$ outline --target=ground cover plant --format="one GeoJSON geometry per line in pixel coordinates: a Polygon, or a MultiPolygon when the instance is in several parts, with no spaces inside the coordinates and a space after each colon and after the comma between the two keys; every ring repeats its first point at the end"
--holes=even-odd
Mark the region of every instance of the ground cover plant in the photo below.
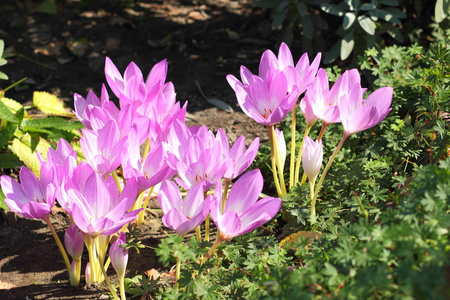
{"type": "Polygon", "coordinates": [[[293,55],[286,44],[262,54],[257,75],[245,66],[226,77],[244,113],[267,129],[269,142],[261,145],[259,137],[246,144],[244,136],[230,142],[224,130],[211,131],[205,126],[188,126],[185,122],[187,104],[177,103],[174,84],[167,81],[168,61],[163,60],[153,65],[147,78],[132,61],[122,73],[108,57],[104,67],[106,82],[99,96],[92,92],[74,95],[74,114],[80,122],[75,122],[63,114],[58,117],[26,120],[23,105],[2,98],[2,129],[9,133],[3,145],[13,152],[15,164],[23,163],[16,179],[3,174],[0,179],[5,207],[25,217],[45,220],[53,235],[67,270],[65,279],[74,287],[106,284],[113,299],[137,297],[153,299],[232,298],[248,299],[321,298],[368,299],[375,298],[445,299],[448,295],[448,197],[450,189],[448,73],[450,58],[448,46],[439,39],[427,49],[420,46],[370,49],[360,59],[360,68],[343,71],[336,67],[321,69],[321,53],[310,60],[308,55],[293,55]],[[149,245],[137,241],[140,226],[152,215],[147,207],[152,198],[157,198],[164,225],[175,233],[162,239],[155,250],[160,262],[171,270],[157,275],[139,274],[125,278],[128,258],[149,245]],[[69,215],[71,221],[61,241],[52,225],[52,210],[57,208],[69,215]],[[110,264],[117,273],[117,280],[110,281],[107,271],[110,264]],[[13,145],[31,138],[31,142],[18,150],[13,145]],[[368,80],[359,74],[368,70],[368,80]],[[371,83],[368,91],[364,82],[371,83]]]}

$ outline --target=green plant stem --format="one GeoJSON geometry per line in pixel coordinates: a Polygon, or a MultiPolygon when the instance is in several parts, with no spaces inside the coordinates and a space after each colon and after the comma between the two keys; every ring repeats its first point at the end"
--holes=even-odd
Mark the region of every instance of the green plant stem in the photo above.
{"type": "Polygon", "coordinates": [[[314,180],[309,182],[310,193],[311,205],[311,215],[314,216],[316,215],[315,205],[316,201],[316,198],[314,198],[314,193],[315,179],[317,178],[314,178],[314,180]]]}
{"type": "Polygon", "coordinates": [[[196,232],[196,238],[199,242],[201,239],[201,231],[200,226],[197,226],[195,230],[196,232]]]}
{"type": "Polygon", "coordinates": [[[294,186],[298,183],[299,179],[300,167],[302,158],[303,148],[304,142],[310,131],[313,125],[313,124],[311,125],[306,127],[302,140],[298,153],[297,158],[295,169],[295,173],[294,186]]]}
{"type": "Polygon", "coordinates": [[[124,275],[122,276],[120,276],[119,281],[119,285],[121,300],[126,300],[125,287],[124,278],[125,280],[124,275]]]}
{"type": "Polygon", "coordinates": [[[73,278],[71,275],[70,282],[71,286],[78,287],[80,282],[81,264],[81,258],[77,258],[79,259],[74,259],[75,265],[75,271],[74,275],[73,273],[71,274],[75,276],[73,278]]]}
{"type": "Polygon", "coordinates": [[[141,161],[145,161],[145,160],[149,152],[150,146],[150,141],[148,137],[145,142],[145,146],[143,156],[142,155],[143,160],[141,161]]]}
{"type": "Polygon", "coordinates": [[[179,282],[178,282],[180,278],[181,262],[180,258],[178,257],[177,256],[176,270],[175,287],[176,290],[178,290],[179,286],[179,282]]]}
{"type": "Polygon", "coordinates": [[[292,114],[291,133],[291,144],[290,163],[290,167],[289,172],[290,170],[289,185],[290,190],[295,184],[294,179],[295,163],[296,133],[296,113],[297,101],[292,110],[292,114]]]}
{"type": "Polygon", "coordinates": [[[147,196],[142,206],[142,207],[144,210],[139,213],[138,216],[138,224],[141,225],[143,224],[145,215],[145,210],[147,207],[152,194],[154,189],[154,185],[153,187],[151,187],[147,196]]]}
{"type": "Polygon", "coordinates": [[[368,212],[365,208],[361,200],[357,194],[355,192],[355,197],[359,205],[362,212],[362,214],[365,218],[368,223],[369,212],[368,214],[368,212]]]}
{"type": "Polygon", "coordinates": [[[267,128],[269,133],[269,137],[271,152],[271,159],[272,171],[274,179],[275,186],[279,197],[284,198],[281,187],[280,188],[280,183],[277,170],[275,152],[275,141],[273,125],[268,125],[267,128]]]}
{"type": "MultiPolygon", "coordinates": [[[[25,77],[16,82],[10,85],[4,89],[2,90],[3,94],[3,96],[5,92],[19,84],[28,79],[29,78],[25,77]]],[[[2,98],[1,96],[0,99],[2,98]]]]}
{"type": "Polygon", "coordinates": [[[63,257],[64,263],[65,261],[66,267],[69,275],[70,277],[71,265],[69,259],[63,245],[62,245],[61,241],[58,236],[51,222],[50,221],[49,215],[48,215],[43,218],[44,220],[47,224],[51,232],[60,251],[63,257]]]}
{"type": "Polygon", "coordinates": [[[225,179],[225,183],[223,188],[222,199],[222,213],[224,213],[225,212],[226,202],[228,194],[228,188],[231,182],[231,180],[227,179],[225,179]]]}
{"type": "MultiPolygon", "coordinates": [[[[99,260],[100,264],[100,268],[106,283],[115,300],[119,300],[119,298],[108,277],[105,269],[104,268],[104,260],[102,256],[103,255],[98,255],[99,260]]],[[[98,236],[95,238],[94,239],[94,248],[97,248],[99,251],[100,249],[100,245],[99,241],[98,236]]]]}
{"type": "Polygon", "coordinates": [[[317,140],[321,141],[319,140],[322,140],[323,135],[325,131],[330,124],[331,123],[327,123],[323,121],[322,124],[321,130],[317,139],[317,140]]]}
{"type": "Polygon", "coordinates": [[[122,186],[120,182],[120,178],[118,177],[117,172],[115,169],[112,173],[112,176],[117,186],[120,193],[122,192],[122,186]]]}
{"type": "Polygon", "coordinates": [[[214,243],[208,251],[206,255],[203,258],[200,263],[200,265],[203,265],[206,261],[206,260],[210,258],[216,249],[225,239],[223,239],[221,235],[217,235],[216,241],[214,243]]]}
{"type": "Polygon", "coordinates": [[[317,199],[318,194],[322,186],[324,179],[327,174],[328,170],[330,169],[331,165],[335,158],[337,154],[343,145],[345,141],[348,138],[349,134],[348,136],[345,132],[339,143],[332,154],[323,172],[322,173],[317,186],[315,190],[314,197],[314,199],[317,199]]]}

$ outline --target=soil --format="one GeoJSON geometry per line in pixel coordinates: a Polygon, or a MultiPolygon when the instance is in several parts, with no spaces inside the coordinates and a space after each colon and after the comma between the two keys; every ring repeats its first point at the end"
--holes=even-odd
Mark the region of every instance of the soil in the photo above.
{"type": "MultiPolygon", "coordinates": [[[[47,91],[55,94],[72,107],[74,92],[85,96],[89,90],[94,90],[98,96],[102,83],[106,82],[103,72],[105,57],[110,57],[122,73],[132,60],[147,74],[155,63],[167,58],[169,66],[168,81],[173,81],[179,102],[188,101],[188,125],[204,124],[213,131],[223,127],[231,142],[241,135],[245,136],[248,143],[258,135],[263,141],[267,140],[266,129],[249,118],[239,109],[233,90],[229,86],[225,78],[228,73],[238,76],[240,65],[245,65],[256,74],[261,53],[267,49],[277,49],[282,33],[270,29],[270,12],[253,7],[250,0],[242,1],[209,0],[199,1],[170,0],[166,1],[88,0],[67,0],[53,1],[57,6],[57,14],[42,12],[42,3],[52,1],[2,0],[0,6],[0,39],[4,39],[8,63],[0,69],[9,76],[9,82],[1,81],[2,88],[27,76],[26,82],[7,92],[6,96],[30,105],[33,91],[47,91]],[[207,97],[219,99],[233,108],[233,113],[226,112],[208,102],[199,91],[196,80],[207,97]]],[[[108,293],[105,286],[72,288],[69,284],[63,261],[47,225],[41,220],[25,219],[5,211],[0,217],[0,299],[101,299],[108,293]]],[[[127,276],[141,273],[153,268],[163,271],[153,250],[147,247],[138,254],[131,252],[127,276]]],[[[148,213],[142,229],[141,243],[155,247],[159,239],[170,231],[163,227],[158,216],[148,213]]],[[[61,239],[70,221],[69,217],[62,211],[55,211],[50,217],[61,239]]],[[[290,48],[295,52],[299,45],[294,45],[290,48]]]]}

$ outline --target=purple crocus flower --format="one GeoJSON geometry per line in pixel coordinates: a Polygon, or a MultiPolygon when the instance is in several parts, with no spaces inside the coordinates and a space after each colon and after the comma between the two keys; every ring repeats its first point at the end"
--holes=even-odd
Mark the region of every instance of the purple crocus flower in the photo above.
{"type": "Polygon", "coordinates": [[[236,93],[237,100],[242,110],[246,114],[257,122],[266,126],[275,124],[279,122],[291,111],[297,100],[300,94],[297,86],[293,87],[292,91],[288,92],[288,81],[284,73],[278,70],[274,70],[268,77],[264,79],[251,73],[247,68],[241,65],[241,74],[242,82],[232,75],[226,77],[230,85],[236,93]]]}
{"type": "Polygon", "coordinates": [[[339,107],[342,124],[344,128],[344,136],[348,136],[354,133],[365,130],[374,126],[381,122],[391,110],[390,106],[392,101],[393,89],[390,87],[386,87],[380,88],[371,93],[364,101],[363,98],[363,90],[358,83],[351,90],[347,97],[341,97],[339,103],[339,107]]]}
{"type": "Polygon", "coordinates": [[[304,171],[311,182],[314,182],[319,172],[322,165],[323,156],[323,152],[322,141],[320,140],[313,141],[308,135],[304,142],[302,156],[302,162],[304,171]]]}
{"type": "Polygon", "coordinates": [[[87,162],[99,173],[103,176],[106,176],[117,168],[120,164],[120,159],[123,146],[126,141],[126,137],[121,137],[117,123],[114,121],[109,121],[103,128],[96,132],[89,130],[83,130],[83,135],[80,140],[80,145],[87,162]]]}
{"type": "Polygon", "coordinates": [[[223,203],[222,194],[222,185],[220,181],[217,183],[214,196],[211,205],[211,216],[215,223],[220,233],[220,239],[225,240],[247,233],[253,230],[272,219],[278,212],[281,206],[281,199],[271,197],[267,197],[257,201],[260,194],[263,188],[263,178],[259,170],[252,170],[241,176],[233,185],[230,191],[223,211],[222,208],[223,203]]]}
{"type": "Polygon", "coordinates": [[[204,221],[209,212],[209,208],[211,201],[211,196],[208,196],[205,200],[204,198],[202,185],[197,185],[191,188],[183,200],[179,189],[173,181],[165,180],[161,186],[158,195],[158,200],[161,208],[164,213],[162,220],[164,225],[176,231],[178,235],[183,235],[190,231],[194,230],[198,226],[204,221]]]}
{"type": "Polygon", "coordinates": [[[84,234],[75,224],[71,224],[67,229],[64,236],[64,245],[65,243],[66,250],[70,256],[74,259],[80,259],[84,248],[84,234]]]}
{"type": "Polygon", "coordinates": [[[284,72],[288,80],[289,91],[291,91],[296,85],[300,94],[304,92],[316,75],[320,63],[321,53],[318,53],[310,65],[308,54],[304,53],[294,67],[294,63],[292,54],[287,44],[281,42],[277,58],[271,50],[267,50],[262,54],[259,70],[259,75],[262,78],[268,78],[273,70],[280,70],[284,72]]]}
{"type": "Polygon", "coordinates": [[[116,241],[112,244],[109,250],[109,255],[111,259],[111,263],[119,277],[119,278],[123,277],[125,273],[128,260],[128,250],[125,248],[120,246],[126,243],[126,236],[124,232],[120,232],[119,236],[116,241]]]}
{"type": "Polygon", "coordinates": [[[49,215],[55,202],[54,169],[49,165],[41,165],[40,175],[41,179],[40,181],[32,171],[25,167],[21,167],[19,174],[20,183],[6,175],[0,176],[0,185],[5,197],[4,201],[11,210],[22,216],[27,218],[42,219],[49,215]]]}
{"type": "Polygon", "coordinates": [[[93,172],[84,180],[75,180],[78,182],[84,182],[84,186],[77,186],[73,183],[68,187],[67,194],[72,203],[72,209],[71,214],[74,222],[80,230],[94,238],[100,234],[105,235],[110,235],[118,231],[123,225],[132,221],[142,209],[132,211],[128,212],[134,203],[137,195],[137,184],[136,180],[128,180],[120,194],[113,178],[109,176],[104,180],[97,172],[93,172]]]}

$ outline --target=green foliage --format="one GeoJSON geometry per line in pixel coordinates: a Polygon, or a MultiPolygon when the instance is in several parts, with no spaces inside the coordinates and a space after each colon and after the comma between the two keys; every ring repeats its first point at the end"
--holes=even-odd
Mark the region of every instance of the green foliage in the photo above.
{"type": "MultiPolygon", "coordinates": [[[[39,175],[39,165],[36,153],[38,150],[45,158],[48,149],[52,144],[56,145],[59,139],[63,138],[69,141],[80,136],[79,129],[83,126],[80,122],[71,120],[72,114],[68,113],[62,101],[54,95],[44,92],[34,92],[33,99],[36,108],[40,109],[45,114],[45,118],[35,118],[29,115],[26,108],[21,104],[11,99],[5,97],[5,92],[24,80],[24,78],[14,84],[0,90],[0,168],[6,168],[11,169],[25,164],[37,175],[39,175]]],[[[0,40],[0,66],[2,63],[3,41],[0,40]]]]}

